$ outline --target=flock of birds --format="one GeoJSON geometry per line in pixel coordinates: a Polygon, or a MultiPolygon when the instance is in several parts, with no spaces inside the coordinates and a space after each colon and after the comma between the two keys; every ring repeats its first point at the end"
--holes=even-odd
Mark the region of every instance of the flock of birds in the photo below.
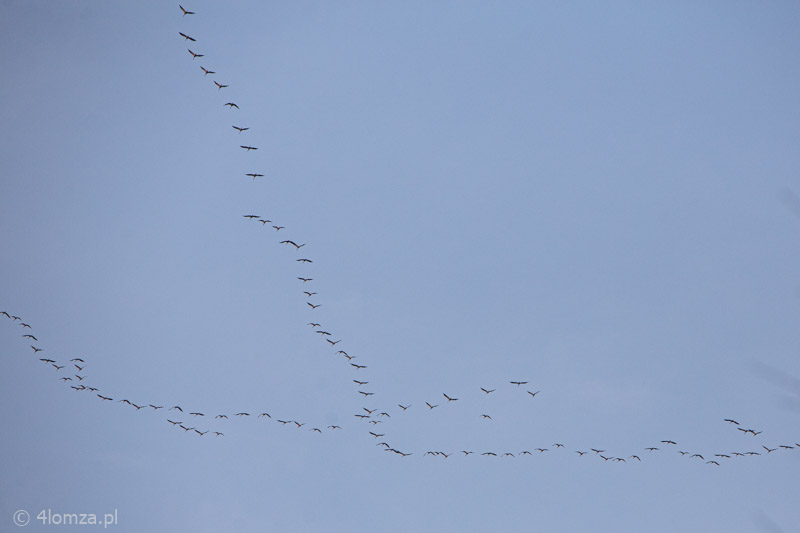
{"type": "MultiPolygon", "coordinates": [[[[388,408],[370,405],[353,414],[354,423],[382,449],[402,457],[415,455],[447,459],[453,455],[509,458],[570,452],[576,457],[591,456],[616,464],[642,461],[644,457],[657,452],[672,451],[684,458],[719,467],[726,461],[800,449],[800,443],[793,442],[768,445],[760,440],[762,431],[740,425],[738,421],[728,418],[723,421],[736,429],[745,439],[740,450],[705,453],[685,449],[672,439],[664,439],[640,450],[630,450],[622,454],[608,452],[600,447],[573,449],[560,442],[523,450],[503,451],[443,450],[413,451],[397,449],[389,443],[389,428],[392,416],[402,416],[410,409],[429,411],[460,401],[459,397],[442,391],[442,397],[418,403],[397,403],[388,408]]],[[[61,361],[41,352],[45,351],[37,344],[29,344],[34,354],[46,367],[55,369],[57,378],[75,392],[93,395],[98,401],[119,404],[131,409],[164,413],[167,423],[176,429],[197,436],[224,437],[222,424],[231,418],[263,420],[312,434],[340,431],[343,427],[333,424],[310,424],[293,417],[275,415],[265,410],[244,410],[233,413],[204,412],[185,408],[181,405],[156,402],[133,401],[117,394],[112,395],[89,380],[86,360],[80,356],[61,361]]],[[[368,377],[368,365],[344,349],[346,344],[313,318],[307,325],[337,357],[352,368],[354,393],[364,400],[372,402],[377,393],[373,390],[368,377]]],[[[313,290],[315,280],[302,270],[297,277],[311,317],[322,304],[318,303],[318,293],[313,290]]],[[[530,390],[528,381],[517,379],[503,385],[516,390],[529,401],[536,401],[541,390],[530,390]]],[[[286,227],[258,214],[243,214],[243,219],[273,229],[276,234],[284,235],[286,227]]],[[[23,329],[22,338],[38,343],[31,326],[20,317],[3,310],[0,314],[23,329]]],[[[203,79],[210,75],[218,93],[230,86],[213,77],[218,73],[206,65],[199,65],[203,79]]],[[[277,243],[299,253],[307,245],[285,237],[277,243]]],[[[493,423],[492,413],[480,412],[474,414],[477,423],[493,423]]],[[[303,251],[295,260],[302,269],[314,262],[303,251]]],[[[245,138],[251,127],[232,124],[237,138],[245,138]]],[[[182,31],[177,34],[185,42],[196,48],[197,39],[182,31]]],[[[476,387],[474,393],[489,397],[498,388],[476,387]]],[[[193,61],[206,55],[187,48],[193,61]]],[[[241,143],[240,148],[249,153],[259,148],[241,143]]],[[[234,102],[225,102],[223,106],[240,111],[240,106],[234,102]]],[[[264,177],[263,173],[254,171],[245,175],[254,179],[264,177]]],[[[183,17],[196,14],[179,5],[183,17]]]]}

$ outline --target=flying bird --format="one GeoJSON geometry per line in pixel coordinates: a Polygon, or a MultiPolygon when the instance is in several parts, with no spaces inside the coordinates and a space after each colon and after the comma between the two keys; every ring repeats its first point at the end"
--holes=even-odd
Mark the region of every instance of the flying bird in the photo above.
{"type": "Polygon", "coordinates": [[[303,281],[305,283],[311,281],[313,281],[313,278],[307,278],[299,277],[296,279],[303,281]]]}
{"type": "Polygon", "coordinates": [[[724,419],[725,422],[731,423],[737,425],[739,425],[740,424],[736,421],[732,419],[724,419]]]}
{"type": "Polygon", "coordinates": [[[185,39],[186,41],[190,41],[194,42],[197,40],[181,32],[179,32],[179,35],[185,39]]]}
{"type": "Polygon", "coordinates": [[[429,404],[431,403],[425,402],[426,404],[431,410],[435,408],[436,407],[438,407],[438,404],[434,405],[429,404]]]}
{"type": "Polygon", "coordinates": [[[206,69],[202,66],[199,67],[203,70],[205,76],[209,74],[214,74],[217,72],[206,69]]]}
{"type": "MultiPolygon", "coordinates": [[[[264,176],[263,174],[255,173],[249,173],[245,176],[252,177],[254,181],[255,179],[255,178],[264,176]]],[[[265,221],[261,221],[265,224],[267,222],[265,221]]]]}
{"type": "Polygon", "coordinates": [[[258,148],[250,146],[241,145],[240,147],[247,150],[248,152],[251,150],[257,150],[258,148]]]}
{"type": "Polygon", "coordinates": [[[527,384],[529,382],[525,381],[510,381],[510,383],[515,385],[519,386],[523,384],[527,384]]]}
{"type": "Polygon", "coordinates": [[[305,302],[313,309],[315,309],[321,306],[321,304],[319,304],[315,305],[309,302],[305,302]]]}
{"type": "Polygon", "coordinates": [[[488,390],[481,387],[480,388],[484,393],[489,394],[492,392],[493,392],[497,389],[494,389],[488,390]]]}
{"type": "Polygon", "coordinates": [[[179,6],[179,7],[183,13],[183,16],[196,14],[193,12],[187,10],[180,5],[179,6]]]}
{"type": "Polygon", "coordinates": [[[397,405],[404,410],[404,411],[408,409],[411,405],[410,403],[408,406],[404,406],[400,404],[397,405]]]}
{"type": "Polygon", "coordinates": [[[240,127],[233,125],[235,126],[231,126],[235,129],[240,133],[244,131],[246,131],[250,129],[249,127],[240,127]]]}
{"type": "Polygon", "coordinates": [[[194,52],[190,49],[187,49],[189,53],[193,56],[193,60],[194,59],[198,57],[204,57],[204,54],[199,54],[194,52]]]}
{"type": "Polygon", "coordinates": [[[227,106],[231,108],[231,109],[233,108],[240,109],[238,105],[234,103],[230,102],[223,105],[226,106],[227,106]]]}
{"type": "Polygon", "coordinates": [[[448,396],[449,395],[443,393],[443,395],[449,402],[452,401],[456,401],[459,399],[457,398],[452,398],[448,396]]]}
{"type": "Polygon", "coordinates": [[[305,258],[301,258],[296,260],[298,262],[312,263],[314,262],[310,260],[305,258]]]}
{"type": "Polygon", "coordinates": [[[218,90],[221,90],[221,88],[225,88],[230,86],[218,83],[215,79],[214,81],[214,83],[218,88],[218,90]]]}

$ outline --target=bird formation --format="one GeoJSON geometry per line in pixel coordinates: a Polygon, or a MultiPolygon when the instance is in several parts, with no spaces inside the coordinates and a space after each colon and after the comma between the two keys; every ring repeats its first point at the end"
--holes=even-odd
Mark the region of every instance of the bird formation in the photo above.
{"type": "MultiPolygon", "coordinates": [[[[308,323],[311,332],[325,342],[320,344],[351,368],[354,375],[353,395],[376,403],[353,414],[354,428],[373,439],[380,439],[376,446],[403,458],[414,455],[413,451],[395,449],[390,442],[392,416],[422,416],[437,409],[458,409],[462,398],[473,396],[485,400],[499,389],[500,384],[473,387],[468,391],[442,391],[437,404],[434,398],[399,403],[382,399],[379,389],[368,378],[369,366],[357,356],[347,352],[347,343],[315,320],[308,323]]],[[[743,427],[733,419],[723,419],[749,440],[737,443],[738,450],[714,453],[701,453],[696,450],[678,449],[678,443],[671,439],[656,440],[652,446],[623,453],[612,453],[598,447],[570,449],[562,442],[520,450],[428,450],[418,456],[447,459],[454,455],[466,457],[521,458],[567,452],[577,458],[592,457],[616,464],[640,462],[651,454],[672,452],[678,456],[712,466],[721,466],[725,461],[799,449],[800,442],[768,444],[752,438],[760,438],[762,431],[743,427]]],[[[76,392],[94,395],[97,400],[161,415],[173,428],[201,437],[209,434],[215,437],[225,436],[223,430],[230,419],[229,414],[185,409],[179,403],[132,401],[122,395],[109,393],[93,384],[84,369],[88,366],[83,358],[60,360],[48,357],[39,357],[39,361],[54,369],[59,380],[76,392]]],[[[293,417],[278,417],[263,409],[241,410],[230,415],[237,419],[279,424],[315,435],[341,430],[342,426],[331,424],[318,424],[311,426],[293,417]]],[[[295,261],[302,270],[297,277],[309,313],[316,317],[321,306],[318,291],[314,290],[314,280],[306,270],[316,263],[304,253],[304,257],[296,257],[295,261]]],[[[519,401],[538,402],[539,390],[529,390],[527,380],[513,379],[502,385],[512,393],[518,395],[519,401]]],[[[276,233],[287,228],[266,217],[258,214],[242,214],[247,223],[258,222],[276,233]]],[[[482,409],[474,413],[475,424],[495,425],[492,414],[482,409]]],[[[297,253],[308,244],[286,238],[275,243],[297,253]]],[[[252,128],[238,123],[231,126],[237,139],[245,139],[252,128]]],[[[24,329],[33,329],[19,317],[4,311],[0,314],[24,329]]],[[[194,37],[182,31],[177,33],[183,43],[192,42],[193,48],[202,44],[194,37]]],[[[212,78],[218,94],[224,88],[230,90],[230,86],[212,78]]],[[[238,113],[242,109],[235,101],[221,104],[238,113]]],[[[202,78],[218,73],[201,64],[202,78]]],[[[244,174],[254,181],[265,176],[261,171],[244,174]]],[[[248,155],[259,147],[237,143],[248,155]]],[[[187,49],[193,60],[204,58],[206,54],[187,49]]],[[[31,333],[24,333],[21,337],[37,343],[39,339],[31,333]]],[[[37,345],[29,345],[36,357],[44,350],[37,345]]],[[[179,5],[183,17],[197,14],[179,5]]]]}

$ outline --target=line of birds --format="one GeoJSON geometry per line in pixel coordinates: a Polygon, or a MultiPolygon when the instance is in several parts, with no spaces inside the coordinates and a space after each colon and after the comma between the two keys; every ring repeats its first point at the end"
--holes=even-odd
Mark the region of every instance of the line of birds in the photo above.
{"type": "MultiPolygon", "coordinates": [[[[199,411],[187,411],[185,418],[183,408],[179,405],[166,406],[155,403],[136,403],[125,398],[119,399],[105,394],[98,388],[82,383],[87,377],[84,372],[58,378],[78,392],[94,392],[101,402],[126,404],[134,409],[168,413],[166,421],[174,427],[188,433],[204,436],[210,432],[216,436],[225,436],[221,431],[198,428],[185,420],[206,420],[206,413],[199,411]]],[[[415,403],[397,403],[395,408],[365,408],[354,415],[358,421],[373,426],[365,433],[375,439],[386,437],[386,433],[373,431],[378,425],[390,421],[393,414],[406,413],[415,403]]],[[[339,346],[344,340],[338,339],[319,322],[311,321],[307,325],[326,342],[329,349],[336,350],[333,355],[340,356],[361,377],[368,366],[355,361],[358,356],[351,355],[339,346]]],[[[306,427],[309,433],[340,430],[341,426],[332,424],[309,427],[293,418],[273,418],[268,412],[262,411],[257,416],[248,411],[240,411],[230,416],[244,419],[251,418],[269,420],[298,429],[306,427]]],[[[711,465],[720,465],[717,459],[761,455],[761,451],[714,453],[707,461],[704,454],[680,450],[679,455],[700,459],[711,465]]],[[[599,448],[589,448],[588,451],[573,450],[580,457],[592,452],[605,461],[623,463],[627,460],[643,461],[638,454],[610,454],[599,448]]],[[[515,453],[510,451],[500,453],[491,451],[481,452],[481,456],[507,457],[528,456],[536,452],[541,455],[550,452],[551,448],[537,447],[515,453]]],[[[82,358],[75,358],[63,364],[52,358],[39,358],[44,363],[50,365],[60,372],[72,364],[79,372],[83,372],[86,364],[82,358]]],[[[351,380],[356,384],[355,393],[366,399],[372,399],[377,393],[366,378],[351,380]]],[[[278,232],[287,228],[255,213],[241,216],[252,222],[258,222],[278,232]]],[[[322,306],[317,300],[318,292],[310,290],[303,290],[309,312],[314,312],[322,306]]],[[[406,458],[414,454],[393,448],[385,439],[376,446],[406,458]]],[[[782,444],[772,448],[762,444],[762,448],[769,454],[779,450],[789,450],[800,448],[800,444],[782,444]]],[[[745,435],[758,436],[763,432],[748,428],[738,427],[739,423],[732,419],[724,419],[745,435]]],[[[299,252],[307,243],[299,244],[294,240],[288,238],[277,242],[299,252]]],[[[303,272],[297,279],[305,289],[313,285],[314,279],[303,272]]],[[[0,313],[23,327],[31,329],[21,318],[4,311],[0,313]]],[[[447,458],[454,453],[429,450],[422,455],[447,458]]],[[[443,392],[442,396],[447,404],[458,402],[462,397],[443,392]]],[[[490,414],[483,412],[475,415],[477,420],[487,422],[494,420],[490,414]]],[[[197,39],[181,31],[177,34],[186,42],[196,43],[197,39]]],[[[247,132],[252,128],[233,124],[237,136],[247,132]]],[[[530,382],[521,380],[512,380],[507,383],[519,389],[530,382]]],[[[423,401],[429,412],[440,407],[441,403],[423,401]]],[[[217,423],[230,419],[227,414],[215,414],[212,419],[217,423]]],[[[294,260],[303,265],[314,264],[313,260],[307,257],[299,257],[294,260]]],[[[487,388],[477,387],[485,397],[495,392],[498,388],[487,388]]],[[[257,151],[258,147],[247,144],[239,144],[240,148],[248,152],[257,151]]],[[[541,391],[526,388],[524,392],[534,400],[541,391]]],[[[244,175],[254,180],[265,176],[260,172],[251,172],[244,175]]],[[[218,73],[201,65],[204,78],[218,73]]],[[[191,49],[187,49],[193,60],[206,56],[191,49]]],[[[211,78],[218,91],[230,86],[211,78]]],[[[241,110],[236,102],[227,102],[222,105],[231,109],[241,110]]],[[[644,449],[648,454],[660,451],[661,446],[651,446],[644,449]]],[[[179,5],[183,17],[197,14],[179,5]]],[[[677,446],[676,441],[662,440],[658,445],[677,446]]],[[[37,338],[30,332],[21,336],[37,343],[37,338]]],[[[551,445],[553,451],[566,447],[562,442],[551,445]]],[[[462,449],[459,453],[466,457],[477,453],[462,449]]],[[[44,349],[30,345],[36,355],[44,349]]]]}
{"type": "MultiPolygon", "coordinates": [[[[269,412],[252,413],[247,411],[241,411],[231,414],[211,414],[185,409],[181,406],[142,402],[136,403],[126,398],[116,399],[101,392],[99,388],[80,383],[88,377],[85,373],[87,362],[81,357],[74,357],[60,365],[57,360],[41,356],[40,361],[55,368],[60,381],[73,383],[69,385],[72,390],[93,392],[100,401],[125,404],[135,409],[156,412],[163,410],[167,423],[187,433],[203,436],[209,433],[218,437],[226,435],[222,431],[198,427],[183,420],[204,420],[208,417],[218,424],[233,417],[263,419],[299,429],[309,425],[294,419],[273,417],[269,412]],[[83,374],[62,375],[61,371],[67,367],[83,374]]],[[[800,449],[800,442],[772,446],[762,444],[759,450],[707,454],[683,450],[675,450],[680,456],[701,461],[708,465],[721,466],[720,462],[740,457],[758,456],[780,451],[800,449]]],[[[486,457],[521,457],[566,450],[566,444],[556,441],[548,447],[539,447],[518,451],[487,451],[477,452],[466,449],[456,451],[428,450],[421,455],[447,459],[454,455],[466,457],[472,455],[486,457]]],[[[589,448],[585,450],[573,450],[578,457],[592,454],[606,462],[621,463],[634,461],[642,462],[642,456],[636,453],[616,455],[599,448],[589,448]]],[[[376,425],[392,417],[389,412],[364,407],[362,413],[354,414],[358,418],[376,425]]],[[[643,448],[648,454],[666,450],[671,447],[677,447],[678,442],[665,438],[656,445],[643,448]]],[[[760,436],[764,431],[744,427],[736,420],[727,417],[724,422],[733,426],[744,435],[760,436]]],[[[32,330],[31,326],[20,317],[5,311],[0,311],[0,316],[4,316],[18,326],[32,330]]],[[[375,445],[403,457],[409,457],[415,453],[398,450],[383,440],[375,445]]],[[[343,426],[330,424],[323,427],[307,427],[308,432],[321,434],[325,431],[341,430],[343,426]]],[[[386,434],[371,429],[368,434],[375,439],[386,438],[386,434]]],[[[26,332],[20,337],[38,342],[38,337],[26,332]]],[[[447,402],[456,402],[458,398],[442,393],[447,402]]],[[[483,394],[488,395],[497,390],[480,387],[483,394]]],[[[403,413],[413,406],[398,404],[403,413]]],[[[510,381],[511,385],[520,386],[526,384],[522,381],[510,381]]],[[[36,355],[45,349],[31,345],[36,355]]],[[[428,408],[432,409],[439,406],[425,402],[428,408]]],[[[354,379],[360,386],[366,383],[354,379]]]]}

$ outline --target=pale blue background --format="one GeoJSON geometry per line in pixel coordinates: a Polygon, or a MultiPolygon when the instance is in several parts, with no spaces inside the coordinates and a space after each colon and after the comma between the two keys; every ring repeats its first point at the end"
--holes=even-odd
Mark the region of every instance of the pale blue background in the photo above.
{"type": "MultiPolygon", "coordinates": [[[[182,18],[176,3],[3,1],[0,5],[0,307],[31,323],[44,357],[87,360],[86,379],[116,400],[183,406],[209,413],[199,427],[225,432],[225,438],[187,434],[166,424],[164,415],[74,392],[34,356],[22,329],[0,315],[0,452],[0,531],[13,531],[13,511],[119,512],[117,531],[441,531],[774,532],[800,529],[800,449],[725,461],[720,468],[664,450],[649,454],[642,449],[670,438],[682,449],[709,455],[800,442],[800,326],[800,150],[800,6],[794,2],[192,2],[184,5],[198,14],[182,18]],[[382,451],[355,416],[366,405],[393,415],[377,427],[407,458],[382,451]],[[305,324],[313,318],[367,368],[356,373],[305,324]],[[301,429],[250,417],[214,422],[210,415],[240,410],[307,422],[301,429]],[[479,457],[480,451],[518,452],[557,443],[566,449],[512,459],[479,457]],[[592,447],[645,460],[620,465],[573,453],[592,447]],[[310,312],[297,275],[312,277],[320,308],[310,312]],[[279,233],[240,217],[257,213],[287,227],[279,233]],[[729,416],[764,433],[746,437],[721,420],[729,416]],[[467,458],[424,457],[425,450],[477,451],[467,458]],[[351,380],[360,375],[377,395],[364,402],[351,380]],[[300,252],[276,243],[284,238],[307,244],[300,252]],[[344,426],[341,432],[309,432],[331,424],[344,426]],[[448,406],[442,392],[461,398],[448,406]],[[231,124],[252,127],[239,136],[231,124]],[[192,60],[186,46],[206,56],[192,60]],[[218,72],[204,78],[200,64],[218,72]],[[487,398],[478,387],[499,389],[487,398]],[[198,39],[185,44],[179,30],[198,39]],[[231,86],[218,92],[213,79],[231,86]],[[405,414],[395,404],[414,404],[405,414]]],[[[24,531],[51,531],[33,522],[24,531]]]]}

